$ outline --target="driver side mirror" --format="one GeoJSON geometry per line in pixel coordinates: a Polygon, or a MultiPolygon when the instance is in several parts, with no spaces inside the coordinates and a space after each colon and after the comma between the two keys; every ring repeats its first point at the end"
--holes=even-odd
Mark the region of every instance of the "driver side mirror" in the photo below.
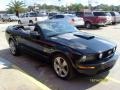
{"type": "Polygon", "coordinates": [[[30,33],[30,37],[34,39],[40,39],[40,34],[36,31],[31,31],[30,33]]]}

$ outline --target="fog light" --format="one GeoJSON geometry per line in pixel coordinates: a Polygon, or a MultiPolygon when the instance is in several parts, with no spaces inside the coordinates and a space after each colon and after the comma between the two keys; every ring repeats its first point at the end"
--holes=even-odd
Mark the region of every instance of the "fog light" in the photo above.
{"type": "Polygon", "coordinates": [[[79,66],[80,69],[95,69],[95,67],[91,66],[79,66]]]}

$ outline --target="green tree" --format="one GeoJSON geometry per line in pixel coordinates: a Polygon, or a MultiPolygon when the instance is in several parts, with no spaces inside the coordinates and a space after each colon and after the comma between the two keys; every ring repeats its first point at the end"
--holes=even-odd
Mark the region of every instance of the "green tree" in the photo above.
{"type": "Polygon", "coordinates": [[[24,6],[25,8],[25,6],[23,2],[24,1],[19,1],[16,0],[12,1],[8,4],[10,5],[6,5],[8,6],[8,10],[17,14],[15,15],[19,17],[19,13],[22,12],[26,11],[25,10],[24,6]]]}
{"type": "Polygon", "coordinates": [[[71,11],[81,11],[79,10],[84,9],[84,6],[81,4],[73,4],[69,6],[68,5],[68,10],[71,11]]]}

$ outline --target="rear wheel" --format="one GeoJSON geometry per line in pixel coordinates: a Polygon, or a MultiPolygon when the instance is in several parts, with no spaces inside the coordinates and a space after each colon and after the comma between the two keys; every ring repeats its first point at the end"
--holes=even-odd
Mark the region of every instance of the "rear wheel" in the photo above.
{"type": "Polygon", "coordinates": [[[2,17],[2,22],[6,22],[5,21],[2,17]]]}
{"type": "Polygon", "coordinates": [[[86,28],[88,29],[92,28],[92,24],[90,22],[86,22],[85,25],[86,28]]]}
{"type": "Polygon", "coordinates": [[[52,63],[54,71],[55,71],[56,75],[62,79],[66,79],[67,80],[72,78],[74,73],[73,70],[73,69],[72,65],[69,59],[62,55],[56,55],[53,59],[53,63],[52,63]]]}
{"type": "Polygon", "coordinates": [[[18,46],[17,46],[13,40],[10,40],[9,43],[10,51],[14,56],[18,56],[20,53],[18,46]]]}
{"type": "Polygon", "coordinates": [[[33,21],[31,20],[30,19],[29,24],[33,24],[33,21]]]}
{"type": "Polygon", "coordinates": [[[9,17],[8,21],[11,22],[11,19],[9,17]]]}
{"type": "Polygon", "coordinates": [[[22,24],[23,23],[19,20],[18,19],[18,24],[22,24]]]}

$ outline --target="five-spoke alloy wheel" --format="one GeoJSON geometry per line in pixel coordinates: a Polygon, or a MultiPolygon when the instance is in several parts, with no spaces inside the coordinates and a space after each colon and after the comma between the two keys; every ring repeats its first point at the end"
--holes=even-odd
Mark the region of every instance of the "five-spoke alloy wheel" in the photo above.
{"type": "Polygon", "coordinates": [[[58,77],[62,78],[63,79],[68,79],[72,78],[73,74],[73,68],[70,61],[68,60],[70,59],[68,59],[62,55],[58,55],[54,57],[56,58],[53,59],[53,66],[54,70],[58,77]]]}
{"type": "Polygon", "coordinates": [[[19,55],[19,50],[17,46],[13,40],[10,40],[9,42],[10,52],[15,56],[19,55]]]}

